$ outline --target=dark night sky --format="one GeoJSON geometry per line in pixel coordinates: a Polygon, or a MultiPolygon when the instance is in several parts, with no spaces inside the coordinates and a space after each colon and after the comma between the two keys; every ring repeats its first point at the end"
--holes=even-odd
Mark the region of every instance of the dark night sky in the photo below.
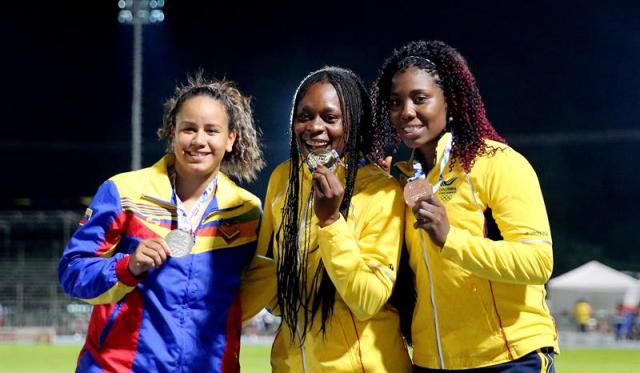
{"type": "MultiPolygon", "coordinates": [[[[163,144],[155,139],[155,129],[161,124],[162,102],[170,95],[175,84],[200,67],[213,77],[225,76],[237,82],[244,92],[254,97],[255,116],[264,133],[265,151],[269,164],[258,183],[247,187],[262,196],[270,170],[287,157],[290,101],[298,82],[309,72],[328,64],[347,67],[359,73],[368,85],[374,78],[380,64],[393,48],[415,39],[440,39],[452,45],[465,55],[478,81],[492,122],[514,147],[526,156],[538,172],[554,232],[557,265],[560,269],[582,263],[589,255],[621,268],[640,271],[640,240],[637,235],[640,180],[636,163],[640,150],[640,1],[525,2],[427,1],[404,2],[394,1],[382,6],[369,6],[374,2],[301,2],[297,5],[263,2],[261,8],[241,1],[229,2],[166,0],[164,24],[144,27],[144,165],[150,165],[162,155],[163,144]]],[[[0,152],[4,160],[1,208],[15,209],[14,198],[31,197],[34,208],[75,208],[79,196],[91,196],[104,179],[129,169],[132,49],[132,28],[117,23],[117,0],[52,2],[40,6],[26,1],[4,4],[0,17],[0,33],[3,37],[0,92],[0,111],[4,116],[0,152]]]]}

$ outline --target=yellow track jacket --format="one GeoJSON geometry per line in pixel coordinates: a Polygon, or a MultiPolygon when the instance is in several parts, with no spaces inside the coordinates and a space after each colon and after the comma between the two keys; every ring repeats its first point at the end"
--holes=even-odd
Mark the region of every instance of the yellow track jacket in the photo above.
{"type": "MultiPolygon", "coordinates": [[[[402,245],[404,204],[400,184],[376,165],[368,164],[358,170],[348,219],[341,218],[327,227],[319,228],[311,202],[307,223],[312,225],[311,231],[308,275],[311,279],[321,258],[336,289],[336,299],[332,316],[329,320],[325,337],[320,330],[321,319],[319,311],[301,347],[291,339],[290,329],[283,323],[274,341],[271,358],[273,372],[411,372],[411,362],[400,332],[398,313],[387,303],[394,285],[402,245]]],[[[264,265],[259,258],[266,253],[272,237],[282,222],[282,211],[289,181],[290,161],[278,165],[270,177],[264,206],[264,212],[259,234],[257,256],[245,278],[241,292],[245,317],[256,312],[267,303],[275,304],[275,271],[273,266],[264,265]]],[[[300,214],[302,221],[303,211],[311,191],[311,175],[306,167],[301,167],[300,214]]],[[[277,259],[280,249],[274,241],[273,253],[277,259]]],[[[344,170],[340,167],[336,175],[344,181],[344,170]]]]}
{"type": "MultiPolygon", "coordinates": [[[[407,206],[405,236],[410,256],[410,264],[416,276],[418,299],[412,322],[414,364],[428,368],[465,369],[493,365],[513,360],[542,347],[552,347],[558,352],[556,327],[545,302],[546,292],[544,286],[551,274],[553,263],[550,229],[543,199],[536,174],[524,157],[506,145],[488,140],[488,145],[500,148],[494,155],[478,157],[470,173],[466,175],[459,163],[450,171],[448,164],[444,169],[444,180],[435,196],[445,205],[450,227],[444,247],[436,247],[424,230],[412,228],[416,220],[411,210],[407,206]],[[494,220],[501,236],[488,238],[486,232],[493,223],[494,220]]],[[[405,177],[412,176],[412,160],[396,165],[405,177]]],[[[438,142],[436,166],[440,163],[448,133],[438,142]]],[[[437,184],[439,167],[434,167],[426,177],[432,185],[437,184]]]]}

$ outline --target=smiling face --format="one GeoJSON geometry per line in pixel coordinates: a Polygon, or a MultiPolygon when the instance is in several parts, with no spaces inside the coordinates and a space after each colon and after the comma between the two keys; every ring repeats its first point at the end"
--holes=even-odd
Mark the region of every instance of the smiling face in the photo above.
{"type": "Polygon", "coordinates": [[[446,112],[447,106],[443,92],[432,75],[414,66],[403,71],[398,72],[392,77],[391,92],[389,99],[390,120],[403,142],[410,148],[435,148],[440,135],[446,127],[446,112]]]}
{"type": "Polygon", "coordinates": [[[340,106],[340,101],[336,90],[330,83],[324,82],[319,82],[314,84],[309,88],[296,107],[293,126],[293,130],[300,152],[304,156],[311,152],[335,149],[340,155],[344,151],[344,139],[345,135],[344,131],[342,110],[340,106]]]}
{"type": "Polygon", "coordinates": [[[188,99],[183,102],[176,116],[176,122],[173,139],[173,150],[176,159],[175,166],[179,175],[183,177],[209,177],[213,174],[217,173],[225,153],[231,151],[236,137],[235,132],[229,130],[229,120],[224,106],[221,102],[206,95],[199,95],[188,99]]]}

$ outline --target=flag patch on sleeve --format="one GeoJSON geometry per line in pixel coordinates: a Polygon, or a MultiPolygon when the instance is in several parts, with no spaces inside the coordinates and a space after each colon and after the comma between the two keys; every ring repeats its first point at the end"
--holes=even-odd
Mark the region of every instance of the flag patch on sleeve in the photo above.
{"type": "Polygon", "coordinates": [[[79,223],[80,226],[85,225],[90,219],[93,213],[92,209],[88,208],[87,208],[84,214],[79,223]]]}

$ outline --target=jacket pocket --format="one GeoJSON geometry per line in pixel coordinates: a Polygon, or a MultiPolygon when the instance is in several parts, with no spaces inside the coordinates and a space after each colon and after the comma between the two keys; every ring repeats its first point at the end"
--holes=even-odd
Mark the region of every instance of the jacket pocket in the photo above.
{"type": "Polygon", "coordinates": [[[123,305],[124,299],[118,302],[112,311],[99,337],[98,342],[98,349],[102,349],[105,343],[107,337],[112,329],[115,322],[119,315],[123,305]]]}
{"type": "Polygon", "coordinates": [[[497,318],[493,295],[490,282],[485,280],[479,281],[475,279],[470,281],[470,290],[477,300],[477,301],[481,306],[483,316],[482,319],[485,323],[487,328],[492,335],[500,334],[500,329],[499,322],[497,318]]]}
{"type": "MultiPolygon", "coordinates": [[[[342,343],[337,343],[329,345],[326,343],[324,347],[327,352],[331,351],[330,355],[334,354],[338,357],[348,355],[353,371],[357,371],[364,369],[363,365],[361,348],[360,333],[358,329],[358,323],[352,313],[345,305],[345,309],[337,315],[335,313],[331,321],[337,325],[342,335],[342,343]]],[[[339,341],[341,337],[335,336],[336,337],[332,340],[339,341]]]]}

